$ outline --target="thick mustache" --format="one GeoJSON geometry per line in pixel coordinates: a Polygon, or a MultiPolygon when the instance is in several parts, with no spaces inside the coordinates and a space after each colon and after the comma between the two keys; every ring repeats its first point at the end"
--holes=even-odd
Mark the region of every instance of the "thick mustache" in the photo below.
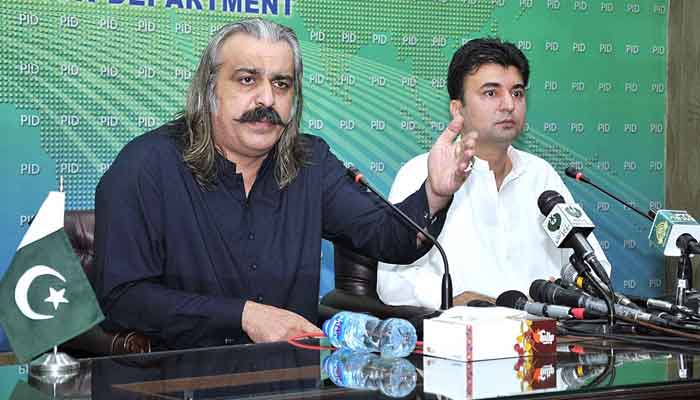
{"type": "Polygon", "coordinates": [[[240,118],[234,120],[242,123],[251,122],[261,122],[265,121],[275,125],[285,125],[278,113],[271,107],[263,107],[261,106],[243,113],[240,118]]]}

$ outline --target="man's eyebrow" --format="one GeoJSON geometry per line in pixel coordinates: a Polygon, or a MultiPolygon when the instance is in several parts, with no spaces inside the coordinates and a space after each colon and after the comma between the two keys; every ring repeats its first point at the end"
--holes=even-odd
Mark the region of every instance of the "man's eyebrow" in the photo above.
{"type": "MultiPolygon", "coordinates": [[[[502,87],[502,84],[501,84],[497,82],[487,82],[483,84],[482,84],[480,88],[480,89],[491,88],[497,88],[502,87]]],[[[523,83],[518,83],[513,86],[512,89],[524,89],[525,87],[523,83]]]]}
{"type": "Polygon", "coordinates": [[[243,72],[249,73],[252,74],[258,74],[259,70],[253,67],[239,67],[234,70],[234,73],[243,72]]]}
{"type": "MultiPolygon", "coordinates": [[[[254,75],[260,75],[261,71],[256,68],[252,67],[240,67],[233,70],[234,74],[239,73],[248,73],[254,75]]],[[[284,80],[293,81],[294,79],[292,75],[284,73],[277,73],[271,76],[271,80],[284,80]]]]}
{"type": "Polygon", "coordinates": [[[272,80],[284,80],[293,81],[294,79],[292,75],[281,73],[282,74],[277,74],[272,76],[272,80]]]}
{"type": "Polygon", "coordinates": [[[485,82],[485,83],[481,85],[480,89],[489,88],[495,88],[503,86],[499,83],[495,82],[485,82]]]}

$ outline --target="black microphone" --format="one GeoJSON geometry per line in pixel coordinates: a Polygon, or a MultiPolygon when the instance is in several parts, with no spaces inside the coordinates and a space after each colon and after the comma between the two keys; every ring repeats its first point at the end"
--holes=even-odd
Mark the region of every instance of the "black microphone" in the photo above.
{"type": "Polygon", "coordinates": [[[593,223],[579,206],[575,204],[566,205],[563,197],[557,192],[552,190],[546,190],[538,197],[538,208],[546,218],[543,228],[555,245],[560,248],[572,248],[578,257],[586,262],[606,285],[610,286],[611,282],[604,268],[595,255],[592,247],[586,238],[594,228],[593,223]]]}
{"type": "Polygon", "coordinates": [[[676,242],[676,246],[683,252],[690,254],[700,254],[700,245],[696,239],[692,235],[688,233],[683,233],[677,238],[676,242]]]}
{"type": "Polygon", "coordinates": [[[441,310],[447,310],[453,306],[453,292],[451,276],[450,277],[448,263],[445,251],[437,240],[425,229],[421,227],[401,210],[389,201],[380,193],[365,179],[363,175],[356,167],[352,166],[347,169],[347,173],[353,180],[366,188],[373,193],[393,210],[405,221],[409,223],[412,227],[429,239],[437,248],[442,258],[444,267],[444,272],[442,280],[441,295],[441,310]]]}
{"type": "Polygon", "coordinates": [[[635,296],[630,296],[631,300],[632,301],[639,306],[647,307],[647,310],[656,310],[663,311],[671,313],[679,313],[693,316],[697,315],[692,309],[686,306],[673,304],[671,302],[659,299],[635,296]]]}
{"type": "MultiPolygon", "coordinates": [[[[608,315],[609,311],[608,304],[602,300],[567,289],[545,280],[540,279],[532,282],[529,292],[531,298],[540,302],[563,305],[571,307],[579,307],[593,314],[602,315],[608,315]]],[[[615,315],[636,321],[641,320],[641,321],[650,322],[663,326],[670,326],[670,321],[640,310],[614,303],[613,308],[615,315]]]]}
{"type": "Polygon", "coordinates": [[[516,290],[509,290],[499,295],[496,301],[496,305],[515,309],[525,311],[530,314],[557,319],[562,319],[566,320],[574,318],[580,319],[584,318],[582,314],[583,310],[573,310],[569,307],[540,303],[534,302],[530,302],[526,295],[516,290]]]}
{"type": "Polygon", "coordinates": [[[628,203],[594,183],[582,173],[582,172],[571,166],[565,169],[565,174],[570,177],[578,181],[586,183],[592,186],[598,190],[603,193],[639,214],[640,215],[651,221],[653,221],[655,215],[655,211],[650,210],[646,213],[641,211],[632,205],[628,203]]]}
{"type": "Polygon", "coordinates": [[[562,282],[567,285],[571,285],[593,295],[597,292],[599,286],[603,291],[603,296],[608,296],[613,295],[615,303],[634,308],[640,308],[631,300],[623,295],[613,292],[593,275],[585,273],[583,263],[579,258],[572,254],[569,263],[562,267],[560,274],[562,282]],[[591,282],[596,279],[598,282],[591,282]]]}

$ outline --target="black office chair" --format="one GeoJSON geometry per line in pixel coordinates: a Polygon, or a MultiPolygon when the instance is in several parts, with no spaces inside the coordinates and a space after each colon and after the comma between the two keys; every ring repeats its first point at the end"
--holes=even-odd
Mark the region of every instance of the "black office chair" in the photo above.
{"type": "MultiPolygon", "coordinates": [[[[133,353],[142,353],[151,351],[150,339],[141,333],[134,331],[106,332],[99,325],[95,326],[78,336],[62,344],[61,349],[77,357],[88,356],[100,356],[133,353]]],[[[65,212],[64,229],[79,260],[87,277],[94,289],[94,229],[95,219],[93,210],[77,210],[65,212]]]]}
{"type": "Polygon", "coordinates": [[[380,300],[376,290],[377,280],[377,261],[371,258],[360,255],[335,243],[334,248],[335,288],[321,299],[320,314],[323,318],[323,313],[330,313],[326,318],[341,310],[367,313],[382,319],[393,317],[407,319],[416,327],[418,334],[422,337],[422,321],[427,318],[431,318],[437,315],[437,310],[425,307],[407,306],[388,306],[380,300]]]}

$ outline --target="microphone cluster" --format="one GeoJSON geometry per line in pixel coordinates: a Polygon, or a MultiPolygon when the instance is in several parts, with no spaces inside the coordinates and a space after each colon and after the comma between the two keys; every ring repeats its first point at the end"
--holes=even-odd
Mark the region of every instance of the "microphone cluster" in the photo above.
{"type": "MultiPolygon", "coordinates": [[[[554,245],[560,248],[569,248],[573,250],[569,263],[561,268],[561,277],[556,283],[540,279],[532,282],[529,291],[530,298],[517,291],[506,291],[497,298],[497,305],[522,310],[535,315],[553,318],[562,321],[607,318],[613,328],[616,317],[636,326],[641,325],[643,329],[674,330],[700,331],[700,315],[694,312],[690,308],[656,299],[645,299],[641,304],[648,309],[643,309],[634,301],[625,296],[614,292],[606,269],[596,255],[587,238],[594,228],[594,224],[578,204],[566,204],[563,197],[555,191],[547,190],[538,197],[538,207],[545,217],[542,227],[554,245]]],[[[700,246],[687,229],[674,240],[681,248],[693,253],[700,246]]],[[[568,168],[566,174],[587,183],[593,184],[579,172],[568,168]]],[[[650,219],[652,214],[657,218],[667,216],[663,209],[645,216],[650,219]]],[[[682,218],[686,223],[693,218],[682,218]]],[[[609,332],[620,331],[615,329],[609,332]]]]}
{"type": "MultiPolygon", "coordinates": [[[[691,254],[700,254],[700,244],[696,238],[700,236],[700,224],[685,210],[650,210],[645,213],[597,185],[575,168],[570,167],[565,170],[566,175],[578,181],[589,185],[613,199],[652,222],[648,237],[650,243],[660,249],[665,256],[679,257],[676,281],[675,305],[679,307],[685,307],[689,292],[698,292],[693,290],[691,254]]],[[[696,303],[696,308],[700,309],[696,303]]]]}

